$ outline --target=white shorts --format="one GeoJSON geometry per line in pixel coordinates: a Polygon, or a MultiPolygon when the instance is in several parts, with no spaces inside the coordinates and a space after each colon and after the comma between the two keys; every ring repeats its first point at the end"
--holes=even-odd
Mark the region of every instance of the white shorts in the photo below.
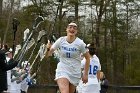
{"type": "Polygon", "coordinates": [[[82,93],[100,93],[99,90],[99,85],[98,84],[94,84],[88,85],[84,84],[82,87],[82,93]]]}
{"type": "Polygon", "coordinates": [[[81,79],[80,81],[77,87],[76,86],[76,90],[77,92],[75,93],[82,93],[83,81],[81,79]]]}
{"type": "Polygon", "coordinates": [[[66,72],[62,71],[56,71],[55,80],[56,80],[60,78],[67,78],[71,84],[75,85],[73,86],[78,86],[80,79],[81,78],[75,77],[71,75],[66,72]]]}

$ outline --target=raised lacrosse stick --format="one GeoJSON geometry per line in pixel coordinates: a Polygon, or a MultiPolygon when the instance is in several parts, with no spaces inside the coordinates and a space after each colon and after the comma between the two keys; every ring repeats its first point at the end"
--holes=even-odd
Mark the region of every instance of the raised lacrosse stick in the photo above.
{"type": "Polygon", "coordinates": [[[40,48],[37,54],[32,63],[30,67],[30,71],[31,70],[33,66],[36,61],[36,60],[38,57],[43,48],[44,44],[41,44],[40,48]]]}
{"type": "Polygon", "coordinates": [[[28,49],[29,49],[34,45],[35,41],[32,37],[31,39],[28,43],[24,51],[23,53],[22,51],[23,56],[22,54],[19,58],[20,59],[18,65],[19,67],[21,65],[22,59],[23,59],[25,54],[28,49]]]}
{"type": "Polygon", "coordinates": [[[41,16],[40,16],[36,18],[33,25],[33,29],[28,37],[23,45],[23,46],[19,54],[16,58],[17,61],[19,61],[21,57],[22,55],[23,57],[23,53],[24,53],[27,46],[27,45],[31,39],[34,31],[39,25],[40,23],[44,21],[44,18],[41,16]]]}
{"type": "MultiPolygon", "coordinates": [[[[48,52],[47,45],[44,44],[42,48],[43,48],[41,52],[40,53],[40,60],[41,62],[44,58],[47,52],[48,52]]],[[[48,43],[52,43],[50,42],[54,43],[57,39],[54,35],[51,36],[51,40],[52,41],[48,40],[48,43]]],[[[55,50],[54,54],[55,53],[57,52],[58,53],[57,51],[59,51],[59,50],[55,50]]],[[[58,55],[60,54],[57,54],[58,55]]],[[[57,58],[58,58],[59,57],[57,57],[57,58]]],[[[55,55],[56,55],[56,54],[55,54],[55,55]]]]}
{"type": "Polygon", "coordinates": [[[45,56],[45,54],[47,51],[47,49],[45,48],[47,48],[45,44],[43,44],[40,51],[39,50],[40,61],[42,61],[45,56]]]}
{"type": "Polygon", "coordinates": [[[35,43],[35,46],[32,51],[28,60],[29,61],[30,61],[34,52],[34,51],[36,48],[39,42],[41,41],[42,37],[46,35],[46,34],[45,30],[41,30],[39,33],[37,40],[37,43],[35,43]]]}
{"type": "Polygon", "coordinates": [[[13,58],[17,55],[19,50],[21,49],[21,45],[16,45],[15,53],[14,54],[13,58]]]}
{"type": "MultiPolygon", "coordinates": [[[[60,54],[60,49],[58,48],[59,49],[55,50],[53,54],[54,58],[55,58],[59,61],[60,56],[59,52],[60,54]]],[[[57,40],[56,36],[54,35],[52,35],[51,40],[53,43],[57,40]]]]}
{"type": "Polygon", "coordinates": [[[38,16],[35,20],[35,21],[33,25],[33,29],[36,29],[40,24],[40,23],[44,21],[44,18],[42,16],[38,16]]]}
{"type": "MultiPolygon", "coordinates": [[[[13,58],[15,58],[15,57],[18,53],[21,48],[21,45],[16,45],[15,53],[14,54],[13,58]]],[[[29,33],[29,29],[27,28],[24,32],[24,37],[23,38],[24,42],[25,42],[27,38],[29,33]]]]}
{"type": "Polygon", "coordinates": [[[24,32],[24,37],[23,38],[24,42],[25,42],[29,34],[30,29],[29,31],[28,27],[24,32]]]}

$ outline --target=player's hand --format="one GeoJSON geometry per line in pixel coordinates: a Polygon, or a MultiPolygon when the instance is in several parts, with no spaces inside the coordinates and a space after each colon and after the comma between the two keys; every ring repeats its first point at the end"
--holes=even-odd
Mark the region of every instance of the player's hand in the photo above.
{"type": "Polygon", "coordinates": [[[88,75],[84,74],[83,73],[82,80],[84,84],[85,82],[85,85],[88,81],[88,75]]]}
{"type": "Polygon", "coordinates": [[[7,54],[10,59],[14,58],[13,57],[13,53],[11,52],[7,54]]]}
{"type": "Polygon", "coordinates": [[[50,53],[51,43],[49,39],[47,44],[46,44],[45,57],[47,58],[53,54],[50,53]]]}
{"type": "Polygon", "coordinates": [[[48,45],[46,45],[49,50],[51,46],[50,40],[49,39],[47,44],[48,45]]]}

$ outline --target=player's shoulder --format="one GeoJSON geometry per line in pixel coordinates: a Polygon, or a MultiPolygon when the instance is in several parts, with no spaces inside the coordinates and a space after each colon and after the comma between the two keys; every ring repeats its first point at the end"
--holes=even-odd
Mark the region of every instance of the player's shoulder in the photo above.
{"type": "Polygon", "coordinates": [[[81,42],[85,42],[83,40],[78,37],[76,37],[76,40],[81,42]]]}
{"type": "Polygon", "coordinates": [[[62,39],[66,38],[66,36],[62,36],[57,39],[62,39]]]}
{"type": "Polygon", "coordinates": [[[58,41],[63,42],[66,38],[66,36],[62,36],[58,38],[58,41]]]}
{"type": "Polygon", "coordinates": [[[86,45],[83,40],[78,37],[76,39],[76,44],[81,45],[86,45]]]}
{"type": "Polygon", "coordinates": [[[98,61],[99,59],[97,55],[93,55],[93,58],[97,59],[98,61]]]}

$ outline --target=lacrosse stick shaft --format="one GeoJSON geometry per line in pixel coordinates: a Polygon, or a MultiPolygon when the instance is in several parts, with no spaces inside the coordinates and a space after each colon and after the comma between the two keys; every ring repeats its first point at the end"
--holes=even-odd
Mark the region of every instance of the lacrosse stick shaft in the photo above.
{"type": "Polygon", "coordinates": [[[20,67],[22,61],[27,50],[28,49],[25,49],[22,54],[19,58],[18,68],[19,67],[20,67]]]}
{"type": "Polygon", "coordinates": [[[35,58],[30,67],[30,71],[31,70],[38,57],[39,55],[39,51],[35,58]]]}
{"type": "Polygon", "coordinates": [[[34,49],[32,51],[28,60],[29,63],[31,59],[35,49],[36,49],[36,48],[38,44],[39,43],[36,43],[34,49]]]}
{"type": "MultiPolygon", "coordinates": [[[[40,48],[37,54],[30,67],[30,71],[31,70],[38,57],[41,52],[41,51],[43,44],[41,44],[40,48]]],[[[28,62],[29,62],[29,61],[28,60],[28,62]]]]}

